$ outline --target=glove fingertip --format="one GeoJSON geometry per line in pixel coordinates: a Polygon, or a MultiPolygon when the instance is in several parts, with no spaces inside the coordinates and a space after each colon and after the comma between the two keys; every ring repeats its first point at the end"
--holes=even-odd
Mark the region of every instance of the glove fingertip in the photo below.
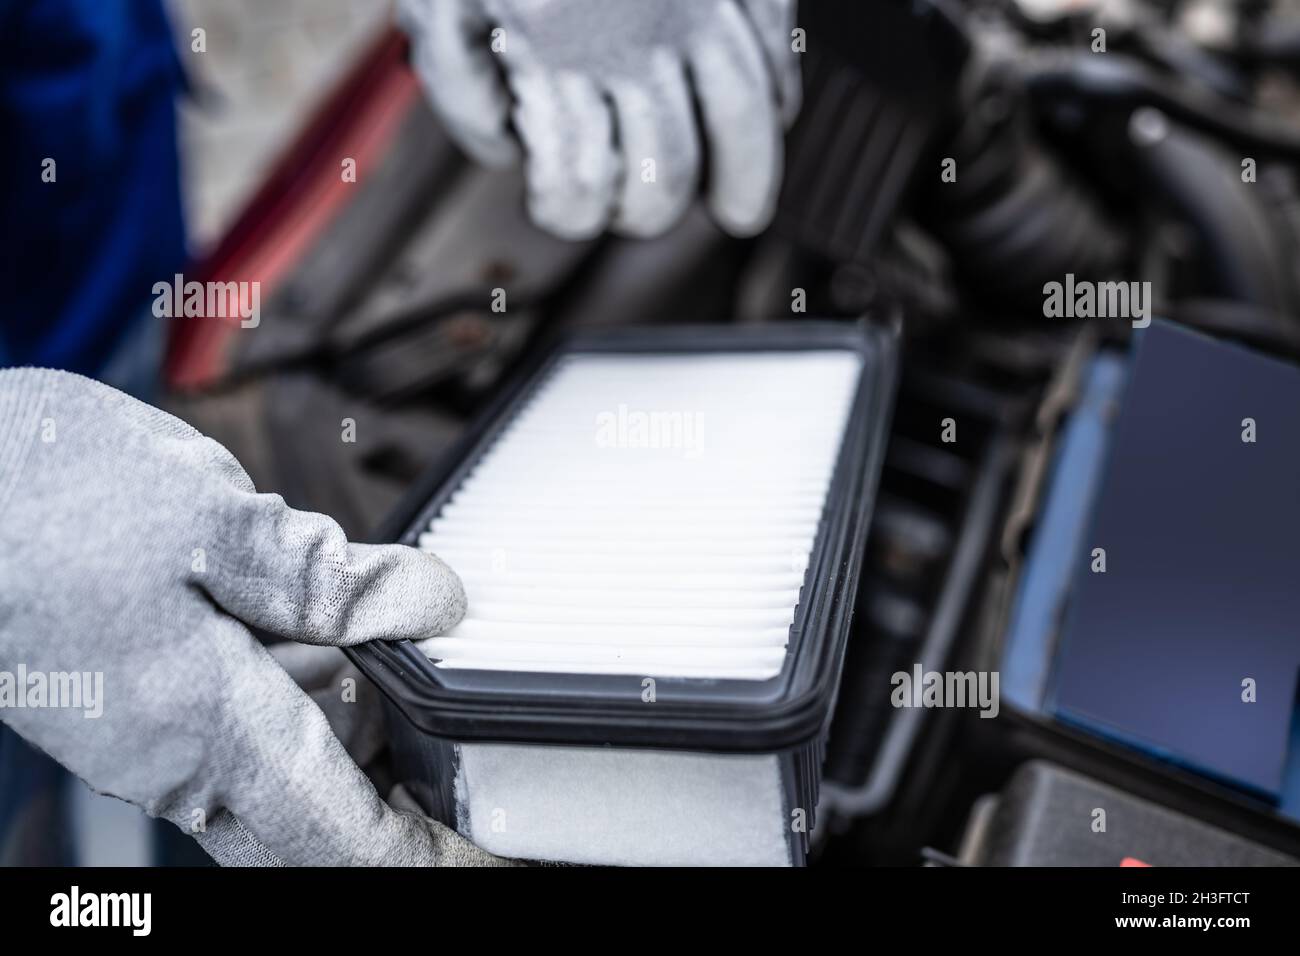
{"type": "Polygon", "coordinates": [[[787,131],[792,128],[801,110],[803,101],[803,85],[799,65],[796,63],[791,66],[787,75],[782,78],[780,107],[782,124],[787,131]]]}
{"type": "Polygon", "coordinates": [[[414,591],[415,600],[422,603],[426,611],[421,632],[413,637],[420,638],[438,635],[456,626],[464,617],[467,611],[468,602],[463,583],[457,573],[441,559],[432,553],[415,551],[416,559],[419,563],[421,580],[414,591]]]}
{"type": "Polygon", "coordinates": [[[508,134],[503,132],[499,135],[492,135],[480,132],[471,132],[449,121],[446,125],[447,131],[456,144],[473,160],[486,168],[499,170],[509,168],[518,163],[520,156],[520,150],[508,134]]]}
{"type": "Polygon", "coordinates": [[[774,216],[780,176],[776,175],[763,190],[747,190],[743,193],[724,190],[714,190],[709,199],[710,211],[718,225],[728,234],[737,238],[749,238],[761,233],[769,224],[774,216]]]}
{"type": "Polygon", "coordinates": [[[601,235],[608,222],[608,211],[594,203],[570,201],[548,195],[534,195],[529,196],[528,205],[529,216],[537,226],[559,238],[574,242],[590,241],[601,235]]]}

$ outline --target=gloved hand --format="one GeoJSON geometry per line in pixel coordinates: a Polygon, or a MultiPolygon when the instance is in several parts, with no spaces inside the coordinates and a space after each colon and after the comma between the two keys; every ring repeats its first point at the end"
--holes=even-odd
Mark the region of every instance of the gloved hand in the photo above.
{"type": "Polygon", "coordinates": [[[165,413],[91,380],[58,371],[0,369],[0,670],[29,707],[0,695],[0,718],[97,790],[124,799],[190,833],[221,864],[482,864],[496,860],[434,821],[388,807],[332,734],[324,716],[248,631],[252,625],[297,641],[325,645],[436,635],[461,619],[465,598],[459,579],[443,562],[409,547],[350,545],[335,522],[321,515],[293,511],[276,495],[257,494],[245,471],[223,447],[165,413]],[[78,689],[91,692],[102,674],[102,701],[71,707],[33,706],[34,674],[51,690],[72,672],[91,675],[78,689]],[[22,668],[28,676],[25,687],[12,685],[22,668]]]}
{"type": "Polygon", "coordinates": [[[693,112],[698,105],[708,166],[708,202],[719,225],[736,236],[754,234],[769,222],[782,174],[782,125],[793,121],[801,98],[798,65],[792,45],[795,0],[401,0],[402,21],[413,38],[413,64],[448,130],[472,156],[489,165],[507,164],[516,154],[508,119],[526,148],[530,213],[540,225],[566,238],[590,238],[611,222],[617,230],[641,237],[661,233],[677,220],[694,197],[699,184],[703,152],[693,112]],[[647,159],[654,162],[654,181],[646,181],[647,159]]]}

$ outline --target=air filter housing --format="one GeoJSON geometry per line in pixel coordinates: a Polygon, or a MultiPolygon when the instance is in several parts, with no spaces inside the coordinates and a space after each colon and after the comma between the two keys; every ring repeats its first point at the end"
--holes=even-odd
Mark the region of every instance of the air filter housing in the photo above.
{"type": "Polygon", "coordinates": [[[448,634],[422,642],[366,645],[349,652],[391,701],[390,724],[400,776],[429,812],[496,854],[517,858],[603,864],[801,864],[813,824],[825,733],[835,699],[893,394],[895,334],[873,325],[801,323],[740,328],[685,327],[584,333],[557,348],[499,402],[448,463],[425,478],[391,524],[389,537],[437,553],[462,575],[470,603],[465,620],[448,634]]]}

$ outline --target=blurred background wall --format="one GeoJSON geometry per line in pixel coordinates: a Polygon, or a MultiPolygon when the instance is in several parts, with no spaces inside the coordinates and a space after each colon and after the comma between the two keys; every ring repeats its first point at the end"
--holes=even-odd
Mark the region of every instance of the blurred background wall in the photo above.
{"type": "Polygon", "coordinates": [[[181,149],[186,188],[186,208],[193,247],[198,252],[212,243],[232,221],[279,151],[311,115],[312,107],[324,96],[391,15],[391,0],[169,0],[179,51],[195,89],[181,111],[181,149]],[[193,30],[205,30],[206,53],[193,52],[193,30]]]}

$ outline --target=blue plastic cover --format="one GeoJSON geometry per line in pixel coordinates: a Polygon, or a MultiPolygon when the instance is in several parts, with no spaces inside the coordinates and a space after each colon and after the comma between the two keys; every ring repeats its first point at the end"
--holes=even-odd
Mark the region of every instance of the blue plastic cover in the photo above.
{"type": "Polygon", "coordinates": [[[1060,440],[1052,461],[1050,483],[1019,580],[1001,664],[1001,695],[1007,702],[1024,710],[1040,711],[1044,699],[1059,626],[1074,578],[1074,570],[1100,479],[1115,416],[1125,385],[1129,356],[1103,352],[1091,361],[1079,400],[1062,429],[1060,440]]]}
{"type": "Polygon", "coordinates": [[[1135,745],[1277,802],[1281,795],[1300,664],[1300,369],[1162,322],[1142,332],[1089,531],[1076,554],[1075,578],[1047,708],[1063,719],[1135,745]],[[1106,572],[1093,572],[1092,549],[1105,548],[1106,572]]]}

